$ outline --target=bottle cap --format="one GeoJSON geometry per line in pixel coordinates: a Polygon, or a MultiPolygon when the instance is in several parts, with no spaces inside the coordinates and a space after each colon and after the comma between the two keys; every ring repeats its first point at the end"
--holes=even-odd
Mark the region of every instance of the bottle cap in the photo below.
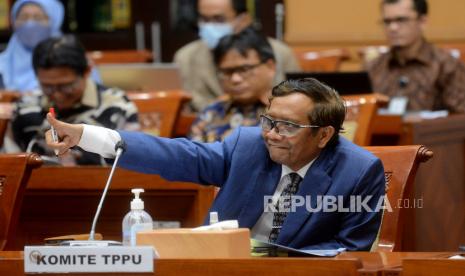
{"type": "Polygon", "coordinates": [[[144,189],[138,188],[134,189],[131,190],[131,191],[135,196],[135,197],[131,202],[131,210],[143,210],[144,208],[144,203],[140,198],[140,193],[144,192],[144,189]]]}

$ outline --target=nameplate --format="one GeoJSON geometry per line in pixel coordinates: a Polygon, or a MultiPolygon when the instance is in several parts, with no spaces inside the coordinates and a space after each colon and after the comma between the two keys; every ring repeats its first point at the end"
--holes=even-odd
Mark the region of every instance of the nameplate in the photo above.
{"type": "Polygon", "coordinates": [[[135,247],[123,246],[110,246],[106,247],[98,246],[81,246],[83,247],[71,246],[67,247],[61,246],[26,246],[24,249],[24,271],[27,273],[57,273],[80,272],[143,272],[153,272],[154,247],[150,246],[139,246],[135,247]]]}

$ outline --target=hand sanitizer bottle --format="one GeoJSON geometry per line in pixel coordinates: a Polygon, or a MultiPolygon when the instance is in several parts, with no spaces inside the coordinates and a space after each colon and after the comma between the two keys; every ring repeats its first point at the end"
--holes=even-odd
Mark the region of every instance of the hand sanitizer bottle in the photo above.
{"type": "Polygon", "coordinates": [[[140,193],[144,192],[144,189],[132,189],[131,192],[134,193],[135,197],[131,202],[130,206],[131,210],[124,218],[122,223],[123,235],[123,246],[136,246],[136,233],[141,230],[152,230],[153,226],[153,221],[151,217],[148,213],[144,211],[144,203],[139,197],[140,193]]]}

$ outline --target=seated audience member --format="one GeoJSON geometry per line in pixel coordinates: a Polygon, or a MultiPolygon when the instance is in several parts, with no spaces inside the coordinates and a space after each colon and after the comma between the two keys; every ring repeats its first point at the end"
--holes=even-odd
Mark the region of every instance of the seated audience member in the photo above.
{"type": "Polygon", "coordinates": [[[63,6],[60,1],[54,0],[17,0],[12,7],[10,16],[13,29],[13,34],[8,43],[6,50],[0,54],[0,72],[3,81],[4,89],[23,92],[27,92],[38,89],[39,85],[32,66],[32,53],[35,46],[40,42],[50,37],[55,37],[61,35],[60,29],[63,21],[64,13],[63,6]]]}
{"type": "Polygon", "coordinates": [[[373,85],[374,91],[393,97],[402,96],[408,99],[407,109],[412,111],[425,110],[437,110],[446,109],[453,113],[465,112],[465,66],[457,59],[453,58],[451,54],[434,46],[425,39],[423,34],[427,21],[428,6],[426,0],[382,0],[381,7],[384,27],[387,39],[390,45],[390,51],[376,59],[367,66],[373,85]]]}
{"type": "MultiPolygon", "coordinates": [[[[42,95],[20,102],[12,123],[14,139],[21,149],[36,152],[40,154],[53,156],[54,152],[45,147],[44,134],[45,130],[50,128],[45,116],[51,107],[55,108],[57,118],[70,123],[83,123],[101,126],[113,129],[121,129],[134,130],[138,129],[137,109],[133,103],[129,101],[124,92],[118,89],[107,88],[96,83],[89,78],[91,68],[88,66],[84,48],[74,36],[64,36],[59,38],[50,38],[40,43],[35,49],[33,55],[33,66],[41,87],[42,95]]],[[[74,164],[105,164],[104,159],[97,155],[84,152],[80,150],[73,150],[63,158],[62,162],[74,164]]]]}
{"type": "Polygon", "coordinates": [[[239,33],[227,36],[222,38],[213,53],[219,79],[226,94],[224,98],[209,106],[201,112],[191,129],[191,139],[203,142],[221,141],[235,129],[240,126],[259,126],[260,115],[265,111],[271,91],[275,70],[275,63],[272,49],[266,38],[252,28],[248,28],[239,33]]]}
{"type": "Polygon", "coordinates": [[[355,145],[339,135],[345,116],[345,106],[337,92],[314,79],[309,79],[285,81],[273,88],[269,107],[261,118],[261,127],[239,127],[222,142],[210,143],[200,143],[182,139],[170,139],[151,136],[142,133],[110,130],[100,127],[78,124],[68,124],[55,119],[48,113],[47,118],[58,134],[60,142],[53,142],[49,130],[46,134],[47,144],[62,154],[72,147],[78,146],[85,150],[98,153],[107,158],[115,158],[115,144],[122,140],[126,145],[126,150],[119,160],[119,166],[140,172],[158,174],[169,180],[193,182],[205,185],[216,185],[221,188],[210,210],[218,212],[220,220],[238,220],[240,226],[250,228],[252,238],[272,242],[299,249],[326,249],[369,250],[378,232],[382,214],[379,207],[383,205],[383,197],[385,189],[385,177],[381,161],[366,150],[355,145]],[[334,208],[321,203],[329,200],[346,209],[334,208]],[[358,205],[356,198],[364,203],[358,205]]]}
{"type": "MultiPolygon", "coordinates": [[[[195,110],[200,111],[213,102],[224,93],[216,74],[216,70],[211,51],[215,48],[222,37],[230,34],[239,32],[253,24],[250,16],[247,12],[246,0],[198,0],[197,5],[199,34],[200,39],[187,44],[176,52],[173,61],[179,65],[184,86],[184,89],[192,93],[192,106],[195,110]]],[[[285,79],[285,72],[300,70],[297,60],[292,51],[288,46],[281,42],[272,38],[268,38],[274,53],[276,64],[276,75],[274,85],[285,79]]]]}

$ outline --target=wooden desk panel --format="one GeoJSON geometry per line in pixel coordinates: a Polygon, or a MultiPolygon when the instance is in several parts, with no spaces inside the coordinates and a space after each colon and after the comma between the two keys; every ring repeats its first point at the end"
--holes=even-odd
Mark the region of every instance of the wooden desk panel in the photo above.
{"type": "MultiPolygon", "coordinates": [[[[23,202],[16,242],[8,245],[7,250],[21,250],[25,244],[42,244],[44,238],[48,237],[89,232],[93,218],[109,172],[109,168],[89,166],[90,167],[43,167],[35,171],[31,176],[23,202]]],[[[121,240],[121,226],[123,217],[130,210],[130,202],[133,196],[129,189],[139,187],[145,189],[145,193],[141,195],[145,203],[145,209],[150,213],[154,220],[165,221],[180,221],[182,227],[195,227],[202,223],[214,198],[214,187],[205,187],[191,183],[169,182],[156,175],[141,174],[117,168],[97,225],[97,232],[102,233],[105,239],[121,240]]]]}
{"type": "Polygon", "coordinates": [[[423,259],[409,260],[407,259],[403,261],[403,276],[434,276],[438,275],[457,276],[461,276],[465,275],[465,260],[455,260],[433,259],[423,259]]]}
{"type": "Polygon", "coordinates": [[[404,144],[421,144],[425,145],[434,152],[434,157],[428,162],[420,166],[416,178],[414,198],[423,198],[423,208],[414,208],[414,224],[410,227],[414,232],[413,244],[406,250],[425,251],[450,251],[457,250],[459,245],[465,244],[465,159],[465,115],[454,115],[447,118],[408,123],[407,133],[404,139],[404,144]]]}
{"type": "MultiPolygon", "coordinates": [[[[275,275],[279,276],[286,275],[366,275],[399,275],[402,271],[402,265],[406,259],[435,260],[443,262],[451,262],[444,259],[455,254],[451,252],[388,252],[384,253],[368,252],[347,252],[340,255],[335,258],[256,258],[234,259],[202,259],[198,260],[188,259],[163,259],[155,260],[155,274],[147,273],[142,275],[172,276],[187,275],[236,275],[240,276],[247,275],[275,275]]],[[[19,251],[17,252],[0,252],[0,275],[24,275],[23,260],[23,253],[19,251]]],[[[81,275],[103,275],[86,273],[81,275]]],[[[56,275],[75,275],[73,274],[53,274],[56,275]]]]}
{"type": "Polygon", "coordinates": [[[421,165],[416,176],[414,198],[423,200],[423,208],[409,209],[412,218],[407,220],[406,231],[403,240],[403,251],[452,251],[457,250],[459,245],[465,244],[465,132],[465,115],[452,115],[448,117],[440,119],[404,122],[400,128],[398,118],[385,116],[376,124],[375,130],[376,136],[391,135],[397,135],[395,142],[400,145],[417,144],[425,145],[434,152],[434,157],[426,163],[421,165]]]}

